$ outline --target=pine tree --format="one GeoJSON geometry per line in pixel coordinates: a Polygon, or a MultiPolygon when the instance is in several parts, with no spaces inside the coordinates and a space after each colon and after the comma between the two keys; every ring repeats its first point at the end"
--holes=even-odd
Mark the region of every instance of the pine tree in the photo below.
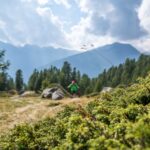
{"type": "Polygon", "coordinates": [[[103,83],[102,77],[102,76],[98,78],[95,83],[94,91],[92,92],[100,92],[102,89],[103,85],[102,81],[103,83]]]}
{"type": "Polygon", "coordinates": [[[9,62],[7,60],[6,62],[4,61],[5,51],[4,50],[0,50],[0,91],[4,91],[8,90],[7,83],[8,78],[8,74],[6,73],[6,69],[7,70],[9,66],[9,62]]]}
{"type": "Polygon", "coordinates": [[[81,75],[79,69],[77,72],[76,79],[78,83],[81,79],[81,75]]]}
{"type": "Polygon", "coordinates": [[[15,89],[15,86],[13,78],[10,77],[7,81],[7,89],[10,90],[15,89]]]}
{"type": "Polygon", "coordinates": [[[15,82],[16,89],[19,93],[22,89],[23,91],[23,84],[24,86],[23,79],[23,74],[21,69],[20,69],[16,71],[16,75],[15,82]]]}
{"type": "Polygon", "coordinates": [[[34,87],[34,90],[37,94],[39,92],[42,86],[42,76],[43,75],[39,74],[36,80],[34,87]]]}
{"type": "Polygon", "coordinates": [[[85,92],[89,86],[90,84],[90,77],[89,79],[88,75],[84,74],[83,75],[79,83],[80,91],[81,95],[88,94],[86,93],[85,92]]]}
{"type": "Polygon", "coordinates": [[[8,90],[7,85],[7,77],[8,77],[7,73],[3,72],[1,72],[0,75],[0,91],[7,91],[8,90]]]}
{"type": "Polygon", "coordinates": [[[76,68],[74,66],[72,73],[72,77],[71,77],[73,81],[74,79],[76,82],[77,79],[77,75],[76,68]]]}
{"type": "Polygon", "coordinates": [[[39,73],[38,70],[35,69],[33,72],[33,73],[30,77],[28,83],[28,88],[29,90],[33,90],[34,92],[35,88],[35,84],[38,78],[39,73]]]}
{"type": "Polygon", "coordinates": [[[72,71],[70,64],[68,62],[64,62],[64,64],[61,70],[60,76],[61,80],[61,84],[64,88],[68,88],[66,87],[70,84],[71,78],[71,69],[72,71]]]}
{"type": "Polygon", "coordinates": [[[4,61],[5,51],[4,50],[0,50],[0,72],[3,72],[8,69],[8,68],[10,64],[7,60],[6,62],[4,61]]]}

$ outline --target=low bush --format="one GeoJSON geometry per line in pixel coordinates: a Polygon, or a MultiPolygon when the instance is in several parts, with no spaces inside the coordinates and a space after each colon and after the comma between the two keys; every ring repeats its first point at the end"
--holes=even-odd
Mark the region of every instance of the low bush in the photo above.
{"type": "Polygon", "coordinates": [[[29,149],[33,149],[47,150],[45,149],[64,150],[68,149],[71,150],[114,150],[124,150],[128,149],[139,150],[148,150],[150,147],[150,106],[149,101],[145,100],[144,96],[149,99],[150,93],[147,87],[150,87],[150,75],[148,77],[139,82],[132,86],[125,89],[118,88],[109,93],[104,93],[99,96],[93,101],[84,107],[79,105],[78,107],[72,106],[65,106],[64,110],[60,112],[53,118],[48,118],[37,123],[33,125],[27,124],[18,126],[13,129],[9,134],[2,137],[0,149],[29,149]]]}

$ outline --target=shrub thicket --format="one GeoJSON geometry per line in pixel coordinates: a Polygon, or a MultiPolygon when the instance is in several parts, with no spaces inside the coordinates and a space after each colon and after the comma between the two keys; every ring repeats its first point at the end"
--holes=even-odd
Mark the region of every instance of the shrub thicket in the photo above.
{"type": "Polygon", "coordinates": [[[115,89],[109,93],[103,93],[95,98],[96,99],[84,107],[80,106],[75,107],[71,107],[67,106],[63,111],[58,114],[53,118],[48,118],[33,125],[28,124],[20,125],[14,128],[9,134],[2,137],[1,142],[1,149],[35,149],[44,150],[48,149],[61,150],[84,150],[88,149],[93,150],[109,150],[116,149],[120,150],[133,149],[137,150],[146,149],[150,149],[150,89],[149,91],[150,83],[150,75],[144,79],[139,79],[137,83],[127,88],[119,88],[115,89]]]}

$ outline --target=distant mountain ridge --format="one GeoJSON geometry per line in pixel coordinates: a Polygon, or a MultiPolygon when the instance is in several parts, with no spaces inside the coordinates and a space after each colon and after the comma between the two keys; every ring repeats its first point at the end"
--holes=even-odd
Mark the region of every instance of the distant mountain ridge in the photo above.
{"type": "Polygon", "coordinates": [[[82,74],[85,73],[89,75],[91,77],[95,77],[99,74],[105,69],[106,69],[110,68],[113,64],[113,66],[119,65],[120,63],[124,63],[124,61],[128,58],[133,58],[137,59],[139,57],[140,53],[136,48],[129,44],[115,43],[96,48],[85,52],[80,53],[76,51],[69,50],[58,48],[58,49],[51,47],[40,47],[33,45],[26,45],[22,47],[17,47],[7,43],[0,42],[0,49],[5,49],[6,51],[6,59],[10,60],[11,64],[9,71],[9,74],[14,77],[17,69],[22,69],[24,76],[26,82],[27,80],[35,68],[41,69],[48,68],[52,65],[53,66],[55,66],[59,68],[63,66],[64,61],[68,61],[71,65],[72,67],[76,67],[82,74]]]}
{"type": "Polygon", "coordinates": [[[140,53],[136,48],[129,44],[115,43],[101,47],[96,48],[92,50],[82,53],[67,57],[60,60],[55,61],[44,67],[48,67],[51,65],[55,66],[60,68],[63,64],[64,61],[68,61],[71,65],[71,66],[75,67],[83,73],[85,73],[89,75],[90,77],[94,77],[101,73],[104,69],[107,69],[113,66],[119,65],[120,63],[124,63],[127,58],[133,59],[133,58],[137,59],[140,55],[140,53]]]}
{"type": "Polygon", "coordinates": [[[78,53],[77,51],[63,49],[61,48],[45,47],[41,47],[33,45],[26,45],[21,47],[12,45],[8,43],[0,42],[0,49],[2,49],[6,50],[6,56],[5,58],[9,60],[11,64],[11,65],[9,68],[9,74],[14,77],[17,69],[22,69],[24,76],[24,77],[26,81],[33,71],[33,69],[38,68],[52,62],[78,53]]]}

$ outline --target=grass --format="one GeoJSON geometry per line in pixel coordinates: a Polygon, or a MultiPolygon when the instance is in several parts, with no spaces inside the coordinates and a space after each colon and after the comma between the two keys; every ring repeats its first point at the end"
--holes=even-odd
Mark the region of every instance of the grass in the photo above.
{"type": "Polygon", "coordinates": [[[24,123],[33,123],[37,121],[41,120],[47,117],[51,117],[56,115],[57,113],[63,109],[64,109],[64,106],[69,105],[85,105],[89,100],[89,99],[82,97],[84,98],[77,98],[69,99],[71,98],[66,98],[62,100],[58,101],[49,100],[49,99],[44,100],[39,97],[25,97],[27,98],[21,97],[16,96],[14,97],[0,97],[0,136],[4,133],[8,131],[14,127],[16,125],[24,123]]]}
{"type": "Polygon", "coordinates": [[[29,104],[32,104],[37,103],[41,100],[30,98],[21,98],[17,97],[19,98],[15,97],[17,98],[13,97],[15,98],[11,97],[3,97],[1,98],[0,96],[0,112],[13,112],[16,108],[21,107],[23,107],[29,104]]]}
{"type": "Polygon", "coordinates": [[[60,102],[50,102],[48,106],[48,107],[52,107],[57,106],[61,104],[60,102]]]}

